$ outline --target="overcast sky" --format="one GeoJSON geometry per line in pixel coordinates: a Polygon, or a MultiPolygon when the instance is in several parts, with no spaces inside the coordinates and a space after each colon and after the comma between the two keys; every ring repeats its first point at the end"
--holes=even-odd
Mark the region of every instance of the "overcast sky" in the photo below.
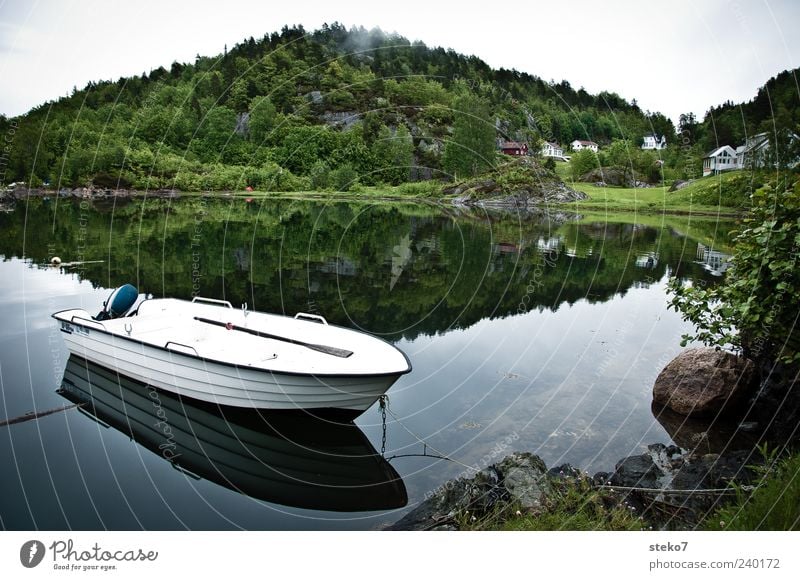
{"type": "Polygon", "coordinates": [[[332,21],[399,32],[405,37],[480,57],[493,67],[513,68],[555,81],[565,80],[594,94],[605,89],[637,101],[644,110],[661,111],[675,120],[681,112],[694,111],[700,118],[710,106],[729,100],[748,101],[766,80],[783,70],[800,66],[800,4],[797,0],[623,1],[571,0],[496,2],[399,0],[395,2],[310,0],[277,2],[134,0],[125,2],[114,0],[0,0],[0,113],[12,116],[81,87],[91,80],[116,79],[180,61],[192,63],[196,54],[212,56],[250,36],[258,38],[287,24],[302,24],[308,31],[332,21]]]}

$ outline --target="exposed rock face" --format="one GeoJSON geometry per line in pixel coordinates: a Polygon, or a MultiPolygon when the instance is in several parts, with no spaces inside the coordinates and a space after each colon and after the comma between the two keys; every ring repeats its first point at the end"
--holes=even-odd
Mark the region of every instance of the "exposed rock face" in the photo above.
{"type": "Polygon", "coordinates": [[[684,188],[695,180],[675,180],[667,192],[674,192],[680,190],[684,188]]]}
{"type": "Polygon", "coordinates": [[[716,415],[724,411],[731,412],[748,393],[753,383],[753,365],[747,360],[724,351],[706,347],[686,350],[676,357],[664,368],[656,379],[653,391],[654,400],[680,414],[700,416],[716,415]]]}
{"type": "Polygon", "coordinates": [[[557,176],[541,166],[537,161],[527,158],[513,161],[499,167],[490,174],[446,187],[442,190],[443,194],[456,196],[452,203],[459,205],[472,205],[486,207],[503,207],[526,208],[553,202],[560,203],[586,199],[586,194],[569,188],[557,176]]]}

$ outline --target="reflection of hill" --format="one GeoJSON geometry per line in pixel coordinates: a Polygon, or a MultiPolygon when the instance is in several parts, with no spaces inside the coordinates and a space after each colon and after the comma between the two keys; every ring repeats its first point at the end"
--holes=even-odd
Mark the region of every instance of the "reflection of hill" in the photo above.
{"type": "MultiPolygon", "coordinates": [[[[110,287],[131,281],[152,294],[189,297],[196,283],[200,294],[249,303],[260,311],[318,311],[335,323],[358,325],[373,332],[410,338],[468,326],[483,318],[516,314],[525,296],[525,309],[556,307],[579,300],[602,301],[633,286],[647,284],[668,274],[712,280],[713,276],[697,263],[697,244],[669,228],[609,222],[565,223],[536,220],[520,221],[518,216],[447,215],[433,208],[349,203],[326,204],[273,199],[260,206],[246,205],[240,200],[190,200],[169,203],[163,200],[136,201],[103,213],[61,201],[57,209],[33,199],[26,218],[22,212],[0,216],[3,238],[0,254],[25,256],[42,263],[55,253],[65,260],[107,260],[99,264],[89,264],[77,274],[97,285],[110,287]]],[[[706,240],[718,225],[692,223],[692,230],[706,240]]]]}

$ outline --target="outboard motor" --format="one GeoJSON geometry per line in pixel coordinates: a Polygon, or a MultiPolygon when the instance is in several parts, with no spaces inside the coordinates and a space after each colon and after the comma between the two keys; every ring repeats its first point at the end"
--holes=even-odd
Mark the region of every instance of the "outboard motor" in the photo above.
{"type": "Polygon", "coordinates": [[[115,289],[109,297],[104,303],[104,309],[99,312],[94,318],[101,321],[117,318],[124,315],[133,306],[137,300],[139,295],[137,288],[130,284],[126,284],[116,289],[115,289]]]}

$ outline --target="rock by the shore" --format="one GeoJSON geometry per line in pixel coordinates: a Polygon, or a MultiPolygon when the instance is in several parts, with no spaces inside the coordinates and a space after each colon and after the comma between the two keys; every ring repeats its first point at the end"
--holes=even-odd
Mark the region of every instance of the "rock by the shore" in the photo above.
{"type": "Polygon", "coordinates": [[[442,188],[443,195],[454,196],[453,203],[457,205],[473,205],[485,207],[507,207],[523,209],[549,203],[560,203],[584,199],[587,195],[570,188],[556,175],[542,166],[539,162],[531,158],[512,160],[499,166],[485,175],[442,188]]]}
{"type": "Polygon", "coordinates": [[[392,530],[450,530],[457,529],[457,515],[469,512],[481,514],[493,509],[499,502],[517,501],[523,508],[530,508],[536,505],[549,487],[546,466],[539,457],[530,453],[515,453],[506,457],[500,462],[484,469],[471,478],[461,478],[449,481],[435,490],[432,495],[404,517],[387,529],[392,530]]]}
{"type": "Polygon", "coordinates": [[[705,347],[685,350],[667,365],[657,377],[653,390],[653,400],[683,415],[708,416],[733,411],[751,390],[754,376],[754,367],[748,360],[715,348],[705,347]]]}
{"type": "Polygon", "coordinates": [[[759,462],[758,450],[731,451],[724,454],[697,453],[661,443],[648,446],[645,453],[624,458],[617,463],[612,474],[601,472],[591,476],[567,464],[549,470],[538,456],[528,453],[515,453],[469,478],[464,477],[449,481],[437,488],[421,503],[387,530],[457,530],[477,517],[514,505],[529,514],[535,515],[547,510],[549,494],[556,493],[563,479],[585,482],[592,489],[607,489],[604,501],[608,506],[624,506],[640,514],[645,525],[661,529],[693,529],[702,518],[730,497],[730,482],[751,483],[755,473],[747,467],[759,462]]]}

